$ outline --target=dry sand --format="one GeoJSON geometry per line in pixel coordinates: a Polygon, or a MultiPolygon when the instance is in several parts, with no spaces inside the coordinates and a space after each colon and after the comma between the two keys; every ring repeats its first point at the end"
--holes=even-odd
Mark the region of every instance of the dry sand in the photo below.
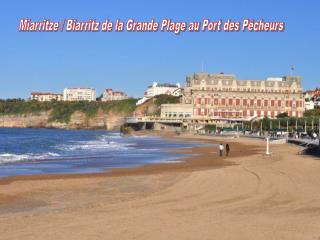
{"type": "Polygon", "coordinates": [[[231,157],[219,159],[216,148],[205,147],[195,148],[191,151],[200,155],[190,158],[186,163],[151,165],[136,169],[124,169],[102,174],[40,176],[11,178],[0,181],[0,239],[78,239],[247,239],[320,239],[320,160],[312,157],[299,155],[300,148],[293,145],[271,145],[272,157],[264,157],[264,141],[241,139],[217,139],[213,141],[231,143],[231,157]]]}

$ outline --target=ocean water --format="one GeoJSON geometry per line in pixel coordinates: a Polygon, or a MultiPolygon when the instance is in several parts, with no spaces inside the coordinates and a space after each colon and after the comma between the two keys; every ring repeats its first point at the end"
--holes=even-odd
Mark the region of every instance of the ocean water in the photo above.
{"type": "Polygon", "coordinates": [[[200,144],[167,139],[151,136],[143,136],[125,137],[121,136],[119,132],[115,132],[99,130],[71,130],[49,129],[8,129],[0,128],[0,178],[19,175],[46,174],[69,173],[92,173],[101,172],[112,168],[135,167],[141,166],[147,164],[179,161],[183,156],[183,154],[170,154],[170,148],[189,148],[200,144]]]}

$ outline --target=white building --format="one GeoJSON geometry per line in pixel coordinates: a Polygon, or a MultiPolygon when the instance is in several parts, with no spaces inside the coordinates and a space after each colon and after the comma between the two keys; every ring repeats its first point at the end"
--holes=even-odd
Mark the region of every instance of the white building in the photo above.
{"type": "Polygon", "coordinates": [[[175,84],[177,85],[165,83],[163,84],[159,84],[155,82],[150,86],[149,85],[146,91],[145,90],[144,96],[141,100],[140,98],[136,104],[137,105],[138,105],[142,104],[152,98],[158,95],[166,94],[167,95],[177,96],[177,97],[182,95],[182,90],[179,83],[175,84]]]}
{"type": "Polygon", "coordinates": [[[305,101],[305,110],[313,110],[315,106],[315,103],[311,100],[307,101],[305,101]]]}
{"type": "Polygon", "coordinates": [[[96,101],[96,90],[92,88],[65,88],[63,92],[63,100],[66,101],[96,101]]]}
{"type": "Polygon", "coordinates": [[[122,100],[129,99],[128,95],[125,93],[121,91],[113,91],[113,89],[105,89],[104,93],[103,91],[103,96],[101,100],[102,101],[111,101],[122,100]]]}
{"type": "Polygon", "coordinates": [[[320,107],[320,89],[317,89],[313,90],[309,90],[305,92],[304,93],[305,105],[305,109],[307,110],[311,110],[315,108],[316,107],[320,107]]]}
{"type": "MultiPolygon", "coordinates": [[[[165,94],[169,95],[173,95],[173,93],[178,94],[179,94],[180,85],[178,82],[176,85],[172,84],[165,83],[163,84],[159,84],[155,82],[150,86],[148,87],[144,94],[145,97],[147,97],[151,98],[158,95],[165,94]]],[[[180,93],[181,95],[181,90],[180,93]]]]}
{"type": "Polygon", "coordinates": [[[320,90],[317,89],[317,90],[313,99],[314,101],[314,106],[316,107],[320,107],[320,90]]]}
{"type": "Polygon", "coordinates": [[[193,109],[192,104],[162,104],[161,107],[161,117],[164,118],[176,118],[180,119],[187,118],[192,118],[193,116],[193,109]]]}
{"type": "Polygon", "coordinates": [[[32,100],[44,102],[47,101],[53,101],[53,100],[57,101],[61,101],[63,97],[62,94],[55,93],[43,92],[33,92],[31,93],[31,97],[30,99],[32,100]]]}

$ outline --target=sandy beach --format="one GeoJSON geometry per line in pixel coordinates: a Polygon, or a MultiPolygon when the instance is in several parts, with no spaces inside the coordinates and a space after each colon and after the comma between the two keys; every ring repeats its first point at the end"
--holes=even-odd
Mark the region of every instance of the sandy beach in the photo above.
{"type": "Polygon", "coordinates": [[[118,169],[108,173],[63,175],[29,176],[12,177],[0,180],[0,239],[81,239],[247,239],[320,239],[320,193],[319,189],[320,177],[320,158],[300,155],[301,147],[287,144],[271,145],[272,156],[268,157],[264,156],[264,142],[260,140],[227,138],[219,139],[210,137],[188,136],[187,139],[199,140],[213,143],[228,142],[231,147],[231,155],[220,159],[217,147],[197,147],[187,150],[192,156],[180,163],[150,165],[131,169],[118,169]]]}

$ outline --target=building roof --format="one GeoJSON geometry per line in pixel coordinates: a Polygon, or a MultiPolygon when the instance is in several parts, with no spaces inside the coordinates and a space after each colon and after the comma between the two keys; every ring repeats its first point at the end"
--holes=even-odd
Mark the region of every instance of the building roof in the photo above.
{"type": "Polygon", "coordinates": [[[113,89],[109,88],[104,90],[106,91],[104,92],[110,93],[108,94],[115,96],[116,95],[120,96],[119,95],[123,96],[127,96],[127,94],[125,92],[121,91],[113,91],[113,89]]]}
{"type": "Polygon", "coordinates": [[[93,90],[96,91],[94,90],[96,89],[92,88],[87,87],[89,88],[85,87],[73,87],[69,88],[65,88],[66,91],[66,89],[71,90],[80,90],[78,89],[85,90],[93,90]]]}
{"type": "Polygon", "coordinates": [[[59,93],[42,92],[31,92],[31,95],[63,95],[59,93]]]}
{"type": "Polygon", "coordinates": [[[159,83],[158,85],[158,83],[155,85],[149,85],[148,88],[157,87],[170,87],[177,88],[177,85],[168,83],[159,83]]]}
{"type": "Polygon", "coordinates": [[[113,92],[113,95],[126,95],[124,92],[120,91],[116,92],[113,92]]]}

